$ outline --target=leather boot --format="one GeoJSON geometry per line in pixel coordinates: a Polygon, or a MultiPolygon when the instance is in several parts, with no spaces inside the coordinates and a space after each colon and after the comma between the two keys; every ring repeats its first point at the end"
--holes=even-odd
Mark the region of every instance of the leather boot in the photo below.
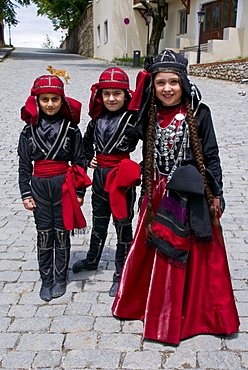
{"type": "Polygon", "coordinates": [[[45,301],[49,301],[52,300],[53,296],[52,292],[53,286],[47,287],[41,286],[40,293],[40,298],[45,301]]]}
{"type": "Polygon", "coordinates": [[[72,268],[73,272],[73,273],[77,273],[83,270],[97,270],[98,265],[92,264],[91,264],[86,260],[88,259],[83,259],[85,260],[80,260],[73,264],[72,268]]]}
{"type": "Polygon", "coordinates": [[[52,294],[53,298],[57,298],[65,294],[66,292],[68,267],[70,258],[70,240],[69,231],[63,230],[57,230],[56,228],[55,233],[55,264],[54,262],[55,267],[54,276],[55,274],[54,281],[54,285],[52,289],[52,294]]]}
{"type": "Polygon", "coordinates": [[[43,231],[39,230],[37,233],[37,254],[40,274],[42,282],[41,290],[40,291],[40,295],[41,299],[48,301],[52,299],[50,292],[52,286],[54,281],[53,274],[53,270],[54,248],[54,233],[52,229],[43,231]]]}
{"type": "Polygon", "coordinates": [[[119,282],[113,282],[113,283],[109,291],[109,296],[114,297],[117,295],[118,288],[119,284],[119,282]]]}
{"type": "Polygon", "coordinates": [[[63,283],[55,283],[52,288],[52,298],[57,298],[65,294],[66,292],[67,283],[65,282],[63,283]]]}

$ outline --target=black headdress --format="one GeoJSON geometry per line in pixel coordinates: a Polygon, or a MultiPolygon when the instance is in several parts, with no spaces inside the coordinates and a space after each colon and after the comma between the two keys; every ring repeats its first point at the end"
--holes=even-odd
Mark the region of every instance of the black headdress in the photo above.
{"type": "Polygon", "coordinates": [[[201,94],[199,90],[189,79],[187,75],[187,70],[188,60],[182,55],[172,50],[166,49],[159,54],[154,58],[148,54],[144,62],[144,71],[139,72],[136,82],[136,88],[134,96],[130,104],[129,109],[138,110],[143,112],[149,100],[153,83],[154,78],[157,73],[162,72],[169,72],[176,73],[180,77],[183,93],[191,102],[191,107],[193,111],[197,110],[201,100],[201,94]]]}

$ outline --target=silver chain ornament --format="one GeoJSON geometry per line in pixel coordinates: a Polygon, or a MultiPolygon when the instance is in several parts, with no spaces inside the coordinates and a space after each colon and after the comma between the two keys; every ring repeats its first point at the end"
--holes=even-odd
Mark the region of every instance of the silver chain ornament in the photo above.
{"type": "Polygon", "coordinates": [[[162,128],[157,121],[155,128],[155,134],[154,157],[154,172],[155,174],[157,169],[159,172],[167,177],[167,181],[169,182],[178,166],[180,166],[182,161],[186,159],[186,149],[190,147],[189,138],[189,132],[187,123],[185,119],[185,115],[181,113],[178,113],[167,127],[162,128]],[[161,172],[159,169],[162,165],[165,169],[165,173],[161,172]],[[171,167],[171,162],[173,164],[171,167]]]}

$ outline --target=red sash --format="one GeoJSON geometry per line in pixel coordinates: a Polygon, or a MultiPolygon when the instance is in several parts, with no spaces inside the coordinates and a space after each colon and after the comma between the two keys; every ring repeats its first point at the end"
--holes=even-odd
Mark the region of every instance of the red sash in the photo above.
{"type": "Polygon", "coordinates": [[[40,177],[53,177],[58,176],[64,174],[68,170],[69,166],[67,161],[62,161],[42,160],[38,160],[34,162],[34,167],[33,176],[40,177]]]}
{"type": "Polygon", "coordinates": [[[115,167],[116,166],[120,163],[121,160],[125,159],[129,159],[130,157],[129,153],[124,153],[122,154],[107,154],[109,155],[102,154],[98,154],[96,155],[97,161],[97,166],[103,168],[115,167]]]}
{"type": "Polygon", "coordinates": [[[83,189],[87,187],[92,184],[91,180],[85,172],[83,168],[75,164],[70,167],[66,161],[37,160],[34,164],[34,171],[33,175],[39,177],[53,177],[65,174],[64,182],[62,186],[62,196],[61,200],[62,204],[62,212],[64,225],[66,230],[72,230],[76,228],[80,229],[86,227],[86,221],[83,214],[77,199],[76,193],[75,189],[83,189]]]}
{"type": "Polygon", "coordinates": [[[126,197],[126,189],[129,187],[133,187],[140,184],[140,168],[139,164],[129,159],[123,159],[118,165],[109,172],[107,176],[104,190],[109,192],[110,205],[114,220],[118,220],[129,217],[128,216],[126,197]]]}
{"type": "Polygon", "coordinates": [[[70,166],[65,176],[64,182],[62,186],[62,210],[64,225],[66,230],[72,230],[76,228],[80,229],[86,227],[86,221],[83,214],[77,198],[75,189],[83,189],[87,187],[92,184],[91,180],[85,172],[83,168],[75,164],[70,166]]]}

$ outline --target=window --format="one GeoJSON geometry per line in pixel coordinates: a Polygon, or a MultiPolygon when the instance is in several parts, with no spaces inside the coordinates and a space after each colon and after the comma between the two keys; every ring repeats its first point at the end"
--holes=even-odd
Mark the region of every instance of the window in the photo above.
{"type": "Polygon", "coordinates": [[[213,15],[212,28],[215,29],[219,28],[220,26],[220,3],[217,3],[213,5],[213,15]]]}
{"type": "Polygon", "coordinates": [[[106,44],[108,41],[108,23],[107,19],[104,23],[104,43],[106,44]]]}
{"type": "Polygon", "coordinates": [[[223,3],[222,10],[222,19],[221,26],[222,28],[227,27],[228,27],[229,15],[229,7],[230,3],[228,1],[224,1],[223,3]]]}
{"type": "Polygon", "coordinates": [[[97,47],[101,46],[100,45],[100,25],[98,25],[97,28],[97,36],[96,34],[97,38],[97,47]]]}
{"type": "Polygon", "coordinates": [[[211,8],[210,6],[206,6],[204,10],[205,10],[204,26],[204,31],[209,31],[210,27],[210,22],[211,12],[211,8]]]}
{"type": "Polygon", "coordinates": [[[230,5],[232,5],[231,16],[231,26],[235,27],[236,25],[237,10],[238,0],[232,0],[232,4],[230,5]]]}
{"type": "Polygon", "coordinates": [[[179,13],[180,22],[179,27],[179,34],[183,34],[187,33],[187,13],[185,8],[183,11],[182,9],[179,13]]]}

